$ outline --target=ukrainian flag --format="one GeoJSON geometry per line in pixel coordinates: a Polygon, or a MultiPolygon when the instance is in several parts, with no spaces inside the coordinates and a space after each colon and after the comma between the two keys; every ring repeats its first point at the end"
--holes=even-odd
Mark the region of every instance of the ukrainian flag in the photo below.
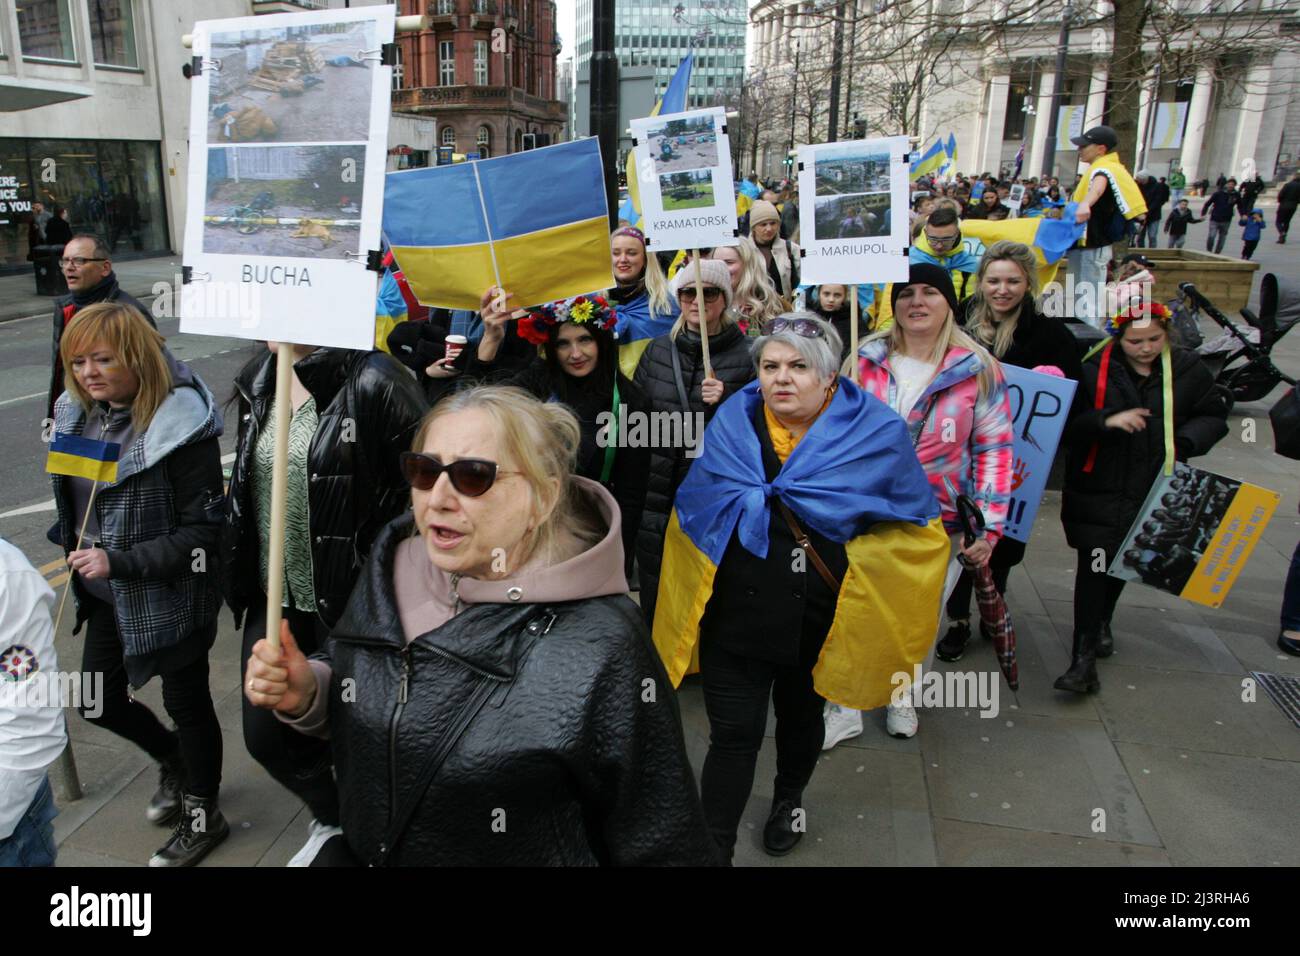
{"type": "Polygon", "coordinates": [[[961,223],[961,234],[966,243],[966,249],[978,260],[987,246],[999,240],[1008,240],[1023,243],[1032,247],[1039,264],[1040,284],[1045,285],[1054,280],[1061,259],[1085,231],[1087,225],[1074,222],[1078,203],[1071,202],[1065,206],[1061,219],[1026,217],[997,221],[965,219],[961,223]]]}
{"type": "MultiPolygon", "coordinates": [[[[651,111],[650,116],[682,112],[686,110],[688,88],[693,67],[693,50],[680,62],[663,96],[651,111]]],[[[637,177],[634,151],[629,151],[625,162],[625,173],[628,189],[628,198],[619,211],[619,219],[627,221],[632,226],[639,227],[641,220],[641,205],[639,195],[639,181],[637,177]]]]}
{"type": "Polygon", "coordinates": [[[408,310],[397,280],[391,268],[386,268],[378,292],[376,306],[376,321],[375,348],[388,352],[387,338],[396,325],[408,319],[408,310]]]}
{"type": "Polygon", "coordinates": [[[747,179],[741,181],[736,198],[736,211],[738,217],[742,217],[749,211],[753,204],[761,195],[761,191],[757,185],[747,179]]]}
{"type": "Polygon", "coordinates": [[[586,139],[475,162],[391,173],[386,177],[383,233],[420,305],[478,310],[483,291],[495,284],[515,294],[511,304],[520,309],[613,286],[603,171],[597,139],[586,139]]]}
{"type": "Polygon", "coordinates": [[[845,546],[850,564],[840,590],[833,621],[812,675],[817,693],[843,706],[868,710],[888,703],[899,672],[911,679],[913,665],[924,659],[934,639],[950,548],[926,474],[915,457],[905,423],[884,404],[842,377],[830,403],[791,452],[774,481],[768,484],[754,422],[761,396],[758,382],[752,382],[720,407],[705,432],[703,450],[678,490],[666,537],[652,637],[674,687],[691,668],[717,571],[733,535],[750,553],[766,558],[773,496],[785,501],[803,526],[845,546]]]}
{"type": "Polygon", "coordinates": [[[930,147],[925,154],[911,164],[910,175],[910,181],[916,181],[922,176],[938,170],[945,164],[947,157],[944,141],[938,140],[930,147]]]}
{"type": "Polygon", "coordinates": [[[46,469],[47,473],[82,478],[90,481],[111,484],[117,480],[117,466],[121,448],[120,444],[105,442],[74,435],[56,433],[50,445],[46,469]]]}

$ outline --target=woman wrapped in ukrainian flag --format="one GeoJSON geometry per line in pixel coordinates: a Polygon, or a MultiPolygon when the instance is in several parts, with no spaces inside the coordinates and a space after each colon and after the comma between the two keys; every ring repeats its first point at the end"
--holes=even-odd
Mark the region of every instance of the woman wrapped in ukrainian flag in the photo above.
{"type": "Polygon", "coordinates": [[[711,732],[702,778],[702,796],[709,827],[726,857],[733,855],[738,825],[751,791],[771,695],[775,704],[777,763],[773,805],[762,837],[765,850],[773,856],[792,851],[806,829],[803,797],[822,744],[824,700],[863,710],[881,706],[908,687],[913,665],[924,658],[933,640],[949,550],[939,510],[901,418],[838,373],[841,342],[832,325],[811,313],[789,313],[770,321],[752,347],[758,378],[722,405],[705,433],[703,450],[678,490],[666,542],[652,636],[675,686],[698,660],[711,732]]]}

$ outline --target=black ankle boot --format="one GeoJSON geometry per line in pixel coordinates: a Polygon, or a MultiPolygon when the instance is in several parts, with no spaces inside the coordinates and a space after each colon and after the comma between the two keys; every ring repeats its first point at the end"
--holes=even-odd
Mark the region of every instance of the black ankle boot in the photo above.
{"type": "Polygon", "coordinates": [[[149,867],[184,867],[196,865],[229,835],[229,824],[219,810],[216,797],[202,798],[186,793],[182,799],[182,813],[168,842],[152,856],[149,862],[149,867]]]}
{"type": "Polygon", "coordinates": [[[1096,658],[1101,659],[1110,657],[1113,653],[1114,645],[1110,622],[1106,621],[1101,624],[1098,639],[1096,653],[1096,658]]]}
{"type": "Polygon", "coordinates": [[[766,852],[773,856],[782,856],[791,852],[802,838],[805,825],[805,815],[802,809],[802,794],[791,797],[778,797],[774,799],[771,811],[763,832],[763,845],[766,852]]]}
{"type": "Polygon", "coordinates": [[[944,637],[940,639],[936,648],[936,656],[941,660],[947,662],[955,662],[961,659],[971,636],[970,622],[957,620],[952,622],[944,637]]]}
{"type": "Polygon", "coordinates": [[[182,806],[182,797],[185,781],[185,767],[178,748],[172,755],[162,761],[159,767],[159,784],[146,809],[146,817],[150,822],[163,826],[170,826],[175,823],[182,806]]]}
{"type": "Polygon", "coordinates": [[[1083,632],[1075,632],[1071,666],[1066,673],[1056,679],[1053,686],[1057,689],[1078,693],[1094,693],[1100,689],[1095,663],[1098,638],[1098,630],[1083,632]]]}

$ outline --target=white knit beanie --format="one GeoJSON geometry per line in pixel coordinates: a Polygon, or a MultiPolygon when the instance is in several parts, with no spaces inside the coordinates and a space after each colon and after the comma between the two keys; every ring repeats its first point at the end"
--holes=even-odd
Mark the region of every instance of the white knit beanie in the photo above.
{"type": "MultiPolygon", "coordinates": [[[[719,260],[705,259],[699,261],[701,279],[704,286],[713,286],[722,290],[727,308],[731,307],[734,294],[731,284],[730,275],[726,263],[719,260]]],[[[696,261],[692,260],[681,265],[670,283],[670,291],[675,301],[680,290],[685,287],[694,287],[696,275],[696,261]]]]}

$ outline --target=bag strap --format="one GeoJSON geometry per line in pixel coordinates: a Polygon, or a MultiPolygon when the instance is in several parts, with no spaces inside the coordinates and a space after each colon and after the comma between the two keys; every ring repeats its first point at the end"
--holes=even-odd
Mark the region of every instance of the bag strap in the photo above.
{"type": "Polygon", "coordinates": [[[618,440],[618,426],[620,395],[618,384],[618,373],[616,372],[614,378],[611,427],[607,440],[600,479],[601,484],[608,483],[612,474],[618,440]]]}
{"type": "Polygon", "coordinates": [[[838,594],[841,584],[832,573],[813,546],[810,539],[797,522],[794,515],[782,499],[778,496],[773,499],[778,509],[798,544],[810,558],[818,572],[833,592],[838,594]]]}
{"type": "MultiPolygon", "coordinates": [[[[405,801],[399,807],[372,862],[376,866],[384,866],[408,828],[414,814],[439,770],[464,732],[494,692],[502,685],[499,680],[483,677],[475,687],[470,696],[455,717],[448,731],[420,770],[416,784],[405,801]]],[[[553,610],[546,609],[543,616],[532,620],[526,628],[526,644],[518,659],[521,667],[537,642],[549,631],[557,616],[553,610]]]]}

